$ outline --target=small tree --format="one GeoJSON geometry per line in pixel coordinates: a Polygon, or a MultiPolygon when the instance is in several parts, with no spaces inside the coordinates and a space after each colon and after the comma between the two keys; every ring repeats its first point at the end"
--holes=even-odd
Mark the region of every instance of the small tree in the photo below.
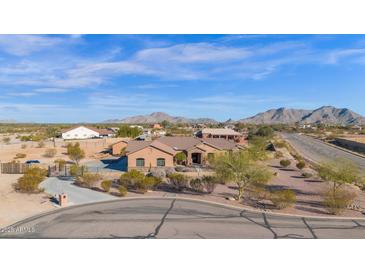
{"type": "Polygon", "coordinates": [[[195,178],[190,181],[190,187],[193,191],[201,193],[202,192],[204,192],[204,186],[201,179],[199,178],[195,178]]]}
{"type": "Polygon", "coordinates": [[[70,159],[76,163],[76,165],[79,165],[80,160],[84,158],[85,156],[85,152],[80,148],[80,144],[78,143],[74,143],[76,144],[69,143],[67,146],[67,153],[70,159]]]}
{"type": "Polygon", "coordinates": [[[105,192],[109,192],[111,188],[112,184],[112,181],[110,180],[105,180],[101,182],[101,186],[105,192]]]}
{"type": "Polygon", "coordinates": [[[58,169],[61,170],[63,170],[66,165],[66,161],[63,159],[57,159],[53,162],[57,165],[58,165],[58,169]]]}
{"type": "Polygon", "coordinates": [[[253,137],[249,143],[248,151],[249,155],[249,157],[254,161],[259,161],[266,160],[268,156],[267,155],[267,149],[269,141],[267,138],[263,137],[253,137]]]}
{"type": "Polygon", "coordinates": [[[272,174],[267,168],[256,163],[252,159],[250,153],[241,151],[239,152],[235,152],[228,154],[222,155],[215,160],[214,164],[214,168],[219,179],[226,182],[231,182],[236,184],[238,188],[237,200],[241,200],[243,196],[245,189],[255,185],[264,184],[268,182],[272,176],[272,174]]]}
{"type": "Polygon", "coordinates": [[[356,183],[356,182],[361,180],[360,172],[357,166],[351,162],[343,159],[336,160],[338,161],[327,163],[323,163],[319,166],[318,170],[318,174],[320,178],[328,182],[331,182],[331,186],[332,196],[335,197],[337,196],[337,192],[343,185],[356,183]]]}
{"type": "Polygon", "coordinates": [[[291,161],[286,159],[285,160],[281,160],[280,163],[281,166],[285,168],[287,168],[289,165],[290,167],[291,161]]]}
{"type": "Polygon", "coordinates": [[[305,168],[306,165],[304,161],[299,161],[296,165],[297,168],[301,170],[304,168],[305,168]]]}
{"type": "Polygon", "coordinates": [[[91,188],[95,187],[96,183],[102,179],[102,176],[99,174],[98,173],[84,172],[83,174],[78,176],[77,179],[77,183],[81,185],[86,187],[91,188]]]}
{"type": "Polygon", "coordinates": [[[185,153],[184,152],[180,152],[175,155],[175,159],[178,164],[183,164],[186,160],[187,158],[185,153]]]}
{"type": "Polygon", "coordinates": [[[326,208],[330,214],[332,214],[336,215],[340,213],[345,209],[352,203],[356,196],[356,194],[345,189],[341,188],[337,189],[335,193],[330,189],[322,194],[323,196],[323,203],[326,208]]]}
{"type": "Polygon", "coordinates": [[[47,172],[46,170],[36,166],[34,166],[27,169],[22,177],[19,178],[16,185],[15,184],[15,189],[22,192],[31,193],[36,193],[41,191],[41,189],[39,189],[39,184],[45,179],[47,172]]]}

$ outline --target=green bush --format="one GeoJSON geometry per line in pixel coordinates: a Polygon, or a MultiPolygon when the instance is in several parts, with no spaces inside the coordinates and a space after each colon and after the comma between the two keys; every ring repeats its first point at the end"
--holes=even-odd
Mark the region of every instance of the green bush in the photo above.
{"type": "Polygon", "coordinates": [[[304,168],[305,168],[306,164],[304,161],[299,161],[296,165],[297,168],[301,170],[304,168]]]}
{"type": "Polygon", "coordinates": [[[105,192],[109,192],[111,188],[112,184],[112,180],[105,180],[101,182],[101,186],[102,188],[105,192]]]}
{"type": "Polygon", "coordinates": [[[136,184],[142,184],[141,182],[144,180],[145,176],[143,173],[137,170],[132,170],[130,171],[125,173],[121,175],[120,180],[121,185],[123,185],[126,187],[131,187],[135,188],[136,186],[136,184]]]}
{"type": "Polygon", "coordinates": [[[200,192],[204,192],[204,186],[201,179],[199,178],[195,178],[190,181],[190,187],[193,191],[200,192]]]}
{"type": "Polygon", "coordinates": [[[21,192],[32,193],[37,193],[41,191],[43,190],[39,189],[39,185],[45,178],[48,172],[44,169],[40,169],[42,168],[34,166],[27,169],[22,177],[19,178],[15,187],[16,190],[21,192]]]}
{"type": "Polygon", "coordinates": [[[120,196],[125,197],[127,195],[128,191],[126,187],[122,185],[120,187],[119,185],[118,191],[119,189],[120,196]]]}
{"type": "Polygon", "coordinates": [[[291,162],[290,160],[284,159],[286,160],[281,160],[280,163],[281,166],[285,168],[289,166],[290,166],[291,162]]]}
{"type": "Polygon", "coordinates": [[[283,209],[288,207],[291,206],[296,203],[296,195],[294,191],[292,190],[276,190],[278,191],[273,191],[270,196],[271,196],[270,199],[273,203],[275,207],[279,209],[283,209]]]}
{"type": "Polygon", "coordinates": [[[168,178],[173,187],[179,191],[181,191],[185,189],[188,185],[188,177],[182,174],[177,173],[173,173],[168,175],[168,178]]]}
{"type": "Polygon", "coordinates": [[[77,179],[77,183],[83,186],[88,187],[90,188],[95,187],[96,183],[102,179],[102,176],[99,174],[98,173],[84,172],[84,173],[78,176],[77,179]]]}
{"type": "Polygon", "coordinates": [[[356,196],[356,194],[347,190],[343,188],[339,188],[334,193],[333,190],[329,190],[323,193],[323,204],[326,208],[330,214],[334,214],[335,215],[339,214],[345,209],[352,203],[356,196]]]}

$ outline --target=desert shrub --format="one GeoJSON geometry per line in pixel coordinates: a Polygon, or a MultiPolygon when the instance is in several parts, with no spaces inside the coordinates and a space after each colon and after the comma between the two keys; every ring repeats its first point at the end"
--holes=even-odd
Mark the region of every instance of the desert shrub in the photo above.
{"type": "Polygon", "coordinates": [[[294,191],[292,190],[276,190],[278,191],[273,191],[270,196],[271,196],[270,199],[272,201],[276,208],[281,209],[287,208],[287,207],[291,206],[296,203],[296,195],[294,191]]]}
{"type": "Polygon", "coordinates": [[[59,170],[65,169],[64,168],[66,164],[66,161],[63,159],[57,159],[53,161],[55,162],[54,163],[57,165],[58,165],[59,170]]]}
{"type": "Polygon", "coordinates": [[[13,158],[16,159],[25,158],[26,156],[26,154],[22,153],[17,153],[15,157],[13,158]]]}
{"type": "Polygon", "coordinates": [[[73,164],[75,165],[71,165],[70,168],[70,175],[75,177],[78,176],[79,172],[79,168],[80,169],[77,165],[73,164]]]}
{"type": "Polygon", "coordinates": [[[183,172],[185,168],[184,166],[176,166],[175,169],[176,172],[183,172]]]}
{"type": "Polygon", "coordinates": [[[26,144],[22,144],[21,147],[22,149],[26,149],[27,147],[27,145],[26,144]]]}
{"type": "Polygon", "coordinates": [[[283,141],[279,140],[279,141],[274,142],[275,147],[279,148],[283,148],[286,147],[286,143],[283,141]]]}
{"type": "Polygon", "coordinates": [[[19,178],[15,186],[15,189],[22,192],[31,193],[36,193],[41,191],[41,189],[39,189],[39,184],[45,179],[47,172],[46,170],[39,167],[34,166],[27,169],[22,177],[19,178]]]}
{"type": "Polygon", "coordinates": [[[199,178],[195,178],[190,181],[190,188],[195,191],[198,192],[204,192],[204,186],[201,179],[199,178]]]}
{"type": "Polygon", "coordinates": [[[112,180],[105,180],[101,182],[101,186],[102,188],[105,192],[109,192],[112,185],[112,180]]]}
{"type": "Polygon", "coordinates": [[[218,179],[214,176],[203,176],[202,179],[202,183],[204,188],[207,193],[212,193],[215,189],[218,183],[218,179]]]}
{"type": "Polygon", "coordinates": [[[175,168],[171,167],[167,167],[166,166],[165,171],[166,176],[168,176],[168,175],[176,172],[175,168]]]}
{"type": "Polygon", "coordinates": [[[42,148],[45,147],[45,143],[43,141],[39,141],[37,146],[38,148],[42,148]]]}
{"type": "Polygon", "coordinates": [[[314,175],[311,173],[307,172],[303,172],[302,175],[304,178],[310,178],[314,175]]]}
{"type": "Polygon", "coordinates": [[[1,140],[6,144],[9,144],[10,142],[10,138],[9,137],[5,137],[1,140]]]}
{"type": "Polygon", "coordinates": [[[290,166],[291,162],[290,160],[284,159],[286,160],[281,160],[280,163],[281,166],[285,168],[289,166],[290,166]]]}
{"type": "Polygon", "coordinates": [[[137,181],[135,186],[138,191],[144,193],[148,191],[148,190],[152,190],[156,188],[162,181],[161,179],[156,177],[151,176],[147,176],[142,179],[144,180],[137,181]]]}
{"type": "Polygon", "coordinates": [[[163,168],[160,168],[152,170],[150,174],[152,175],[150,176],[156,177],[162,179],[164,179],[166,176],[166,172],[163,168]]]}
{"type": "Polygon", "coordinates": [[[293,158],[298,161],[302,161],[303,159],[303,157],[302,156],[298,154],[292,153],[293,158]]]}
{"type": "Polygon", "coordinates": [[[187,158],[185,153],[184,152],[180,152],[176,154],[174,158],[175,158],[175,161],[179,164],[183,164],[186,160],[187,158]]]}
{"type": "Polygon", "coordinates": [[[137,170],[132,170],[130,171],[125,173],[121,175],[120,180],[121,185],[123,185],[126,187],[136,187],[137,182],[138,183],[141,184],[141,181],[143,181],[145,177],[145,175],[141,172],[137,170]]]}
{"type": "Polygon", "coordinates": [[[120,185],[118,189],[119,191],[120,196],[124,197],[125,196],[127,195],[128,191],[126,187],[122,185],[120,185]]]}
{"type": "Polygon", "coordinates": [[[99,174],[98,173],[84,172],[84,173],[78,176],[77,179],[77,183],[83,186],[91,188],[95,186],[98,181],[102,179],[102,176],[99,174]]]}
{"type": "Polygon", "coordinates": [[[179,191],[181,191],[187,187],[188,185],[188,177],[182,174],[177,173],[173,173],[168,175],[169,180],[172,186],[179,191]]]}
{"type": "Polygon", "coordinates": [[[55,148],[49,148],[45,151],[44,156],[45,157],[52,158],[56,155],[57,151],[55,148]]]}
{"type": "Polygon", "coordinates": [[[306,166],[305,162],[303,161],[299,161],[296,165],[297,168],[301,170],[306,166]]]}
{"type": "Polygon", "coordinates": [[[279,159],[284,157],[284,154],[280,151],[276,151],[274,156],[275,156],[276,159],[279,159]]]}
{"type": "Polygon", "coordinates": [[[356,196],[355,193],[349,191],[343,188],[339,188],[334,192],[330,189],[322,193],[323,197],[323,204],[326,208],[330,214],[332,214],[336,215],[342,212],[348,206],[352,203],[356,196]]]}

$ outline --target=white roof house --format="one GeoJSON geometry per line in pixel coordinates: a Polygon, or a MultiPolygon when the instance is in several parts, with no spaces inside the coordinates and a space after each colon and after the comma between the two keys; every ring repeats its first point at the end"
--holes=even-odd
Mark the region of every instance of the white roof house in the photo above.
{"type": "Polygon", "coordinates": [[[106,136],[112,136],[113,132],[111,130],[99,129],[94,128],[85,126],[78,126],[73,128],[65,130],[62,133],[62,138],[66,140],[77,139],[83,139],[98,138],[106,136]]]}

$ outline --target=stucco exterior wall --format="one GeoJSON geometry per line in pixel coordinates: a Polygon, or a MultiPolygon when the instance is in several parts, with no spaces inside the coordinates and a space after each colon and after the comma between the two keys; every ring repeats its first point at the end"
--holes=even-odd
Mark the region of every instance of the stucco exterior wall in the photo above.
{"type": "Polygon", "coordinates": [[[153,168],[157,167],[157,159],[160,158],[164,158],[165,160],[165,167],[173,167],[174,165],[173,160],[173,156],[160,150],[156,149],[152,147],[147,147],[141,150],[140,150],[128,155],[128,170],[133,169],[146,169],[153,168]],[[144,158],[145,160],[145,164],[144,168],[137,167],[136,164],[136,160],[139,158],[144,158]]]}
{"type": "Polygon", "coordinates": [[[112,146],[112,154],[114,155],[118,155],[120,154],[122,149],[126,147],[127,147],[127,143],[125,142],[119,142],[113,145],[112,146]]]}

